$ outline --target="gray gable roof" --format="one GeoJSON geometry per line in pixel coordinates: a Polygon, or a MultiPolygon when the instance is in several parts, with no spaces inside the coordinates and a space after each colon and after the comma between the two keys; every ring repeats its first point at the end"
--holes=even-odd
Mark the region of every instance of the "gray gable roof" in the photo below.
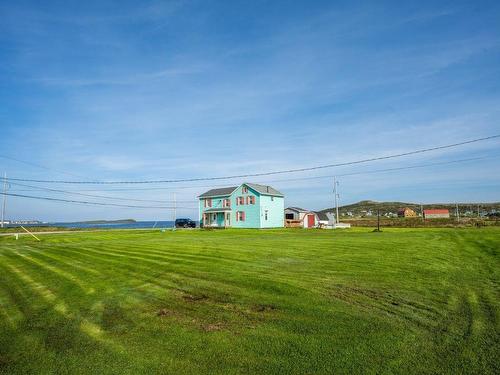
{"type": "Polygon", "coordinates": [[[311,212],[308,210],[306,210],[302,208],[298,207],[289,207],[285,209],[291,210],[297,212],[311,212]]]}
{"type": "Polygon", "coordinates": [[[223,196],[227,196],[231,194],[237,187],[233,187],[229,187],[212,189],[200,195],[199,198],[210,197],[223,196]]]}
{"type": "MultiPolygon", "coordinates": [[[[265,195],[284,197],[282,193],[275,189],[270,186],[250,183],[245,183],[242,185],[245,185],[259,193],[265,195]]],[[[213,197],[224,196],[228,196],[232,194],[234,190],[235,190],[239,187],[237,186],[233,187],[220,188],[212,189],[200,195],[199,198],[213,197]]]]}
{"type": "Polygon", "coordinates": [[[284,197],[282,193],[268,185],[262,185],[250,183],[244,183],[244,185],[248,185],[247,186],[261,194],[268,195],[284,197]]]}

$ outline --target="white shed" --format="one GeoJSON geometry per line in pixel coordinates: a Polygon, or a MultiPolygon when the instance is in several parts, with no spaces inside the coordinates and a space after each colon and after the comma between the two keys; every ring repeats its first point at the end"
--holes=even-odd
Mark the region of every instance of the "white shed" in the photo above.
{"type": "Polygon", "coordinates": [[[293,226],[307,228],[312,228],[317,227],[319,223],[319,219],[317,213],[297,207],[289,207],[285,209],[285,222],[291,224],[287,226],[293,226]]]}

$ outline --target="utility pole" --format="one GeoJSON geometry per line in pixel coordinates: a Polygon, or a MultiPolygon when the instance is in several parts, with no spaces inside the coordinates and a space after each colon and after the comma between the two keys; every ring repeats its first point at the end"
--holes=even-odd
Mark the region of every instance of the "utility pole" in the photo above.
{"type": "Polygon", "coordinates": [[[7,181],[6,174],[4,171],[4,175],[3,194],[3,202],[2,206],[1,223],[1,228],[4,228],[5,214],[6,205],[7,181]]]}
{"type": "Polygon", "coordinates": [[[336,213],[336,223],[339,224],[339,216],[338,199],[339,198],[338,191],[338,184],[339,184],[335,176],[334,178],[334,197],[336,213]]]}
{"type": "Polygon", "coordinates": [[[422,221],[425,221],[424,213],[423,209],[423,205],[421,203],[421,211],[422,221]]]}
{"type": "Polygon", "coordinates": [[[201,215],[200,202],[202,201],[197,202],[198,209],[197,207],[198,215],[198,226],[201,227],[201,215]]]}
{"type": "Polygon", "coordinates": [[[173,192],[173,205],[174,203],[173,212],[173,230],[177,229],[176,228],[175,224],[176,218],[176,194],[177,193],[173,192]]]}
{"type": "Polygon", "coordinates": [[[456,203],[456,210],[457,222],[461,221],[460,220],[460,216],[459,212],[458,203],[456,203]]]}

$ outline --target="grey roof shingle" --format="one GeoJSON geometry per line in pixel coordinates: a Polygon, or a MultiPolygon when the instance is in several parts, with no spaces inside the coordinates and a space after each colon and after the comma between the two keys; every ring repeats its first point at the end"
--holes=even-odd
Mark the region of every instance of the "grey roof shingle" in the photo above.
{"type": "Polygon", "coordinates": [[[231,194],[237,187],[235,186],[236,187],[232,187],[220,188],[212,189],[200,195],[199,198],[208,197],[223,196],[227,196],[231,194]]]}
{"type": "Polygon", "coordinates": [[[265,195],[270,195],[284,197],[282,193],[268,185],[262,185],[251,183],[245,183],[245,185],[258,192],[265,195]]]}
{"type": "Polygon", "coordinates": [[[306,210],[302,208],[298,207],[287,207],[289,208],[285,208],[291,210],[298,212],[311,212],[308,210],[306,210]]]}
{"type": "MultiPolygon", "coordinates": [[[[243,183],[245,185],[261,194],[265,195],[269,195],[283,197],[285,196],[282,193],[275,189],[270,186],[250,183],[243,183]]],[[[234,186],[236,187],[232,187],[212,189],[200,195],[199,198],[211,197],[226,196],[230,195],[234,190],[238,188],[238,186],[234,186]]]]}

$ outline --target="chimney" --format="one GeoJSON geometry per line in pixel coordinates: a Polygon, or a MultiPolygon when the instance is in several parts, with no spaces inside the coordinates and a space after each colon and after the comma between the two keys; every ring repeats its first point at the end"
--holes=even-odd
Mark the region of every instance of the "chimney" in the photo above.
{"type": "Polygon", "coordinates": [[[267,193],[269,193],[269,186],[266,186],[267,193]]]}

